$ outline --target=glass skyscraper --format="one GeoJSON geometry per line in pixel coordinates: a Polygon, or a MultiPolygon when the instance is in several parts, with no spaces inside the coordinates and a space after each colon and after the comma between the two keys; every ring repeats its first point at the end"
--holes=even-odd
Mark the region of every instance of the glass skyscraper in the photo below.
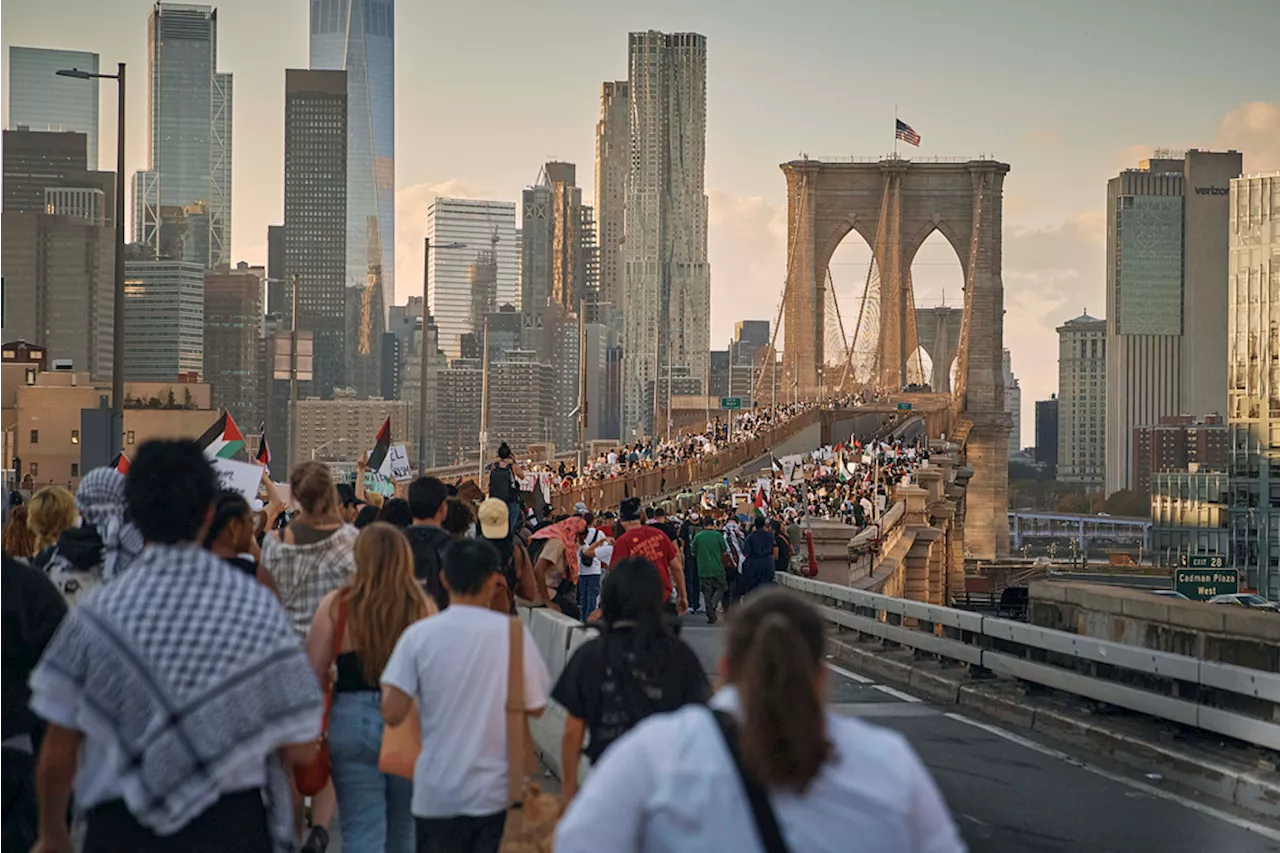
{"type": "Polygon", "coordinates": [[[99,54],[79,51],[10,46],[9,59],[9,129],[84,133],[87,138],[87,170],[97,170],[98,151],[99,87],[96,82],[56,76],[58,69],[75,69],[96,73],[99,69],[99,54]]]}
{"type": "Polygon", "coordinates": [[[380,313],[395,302],[394,273],[394,0],[311,0],[309,67],[314,70],[342,70],[347,72],[348,90],[347,247],[346,286],[374,288],[380,313]]]}
{"type": "Polygon", "coordinates": [[[186,260],[212,269],[231,262],[232,74],[217,72],[217,11],[209,6],[156,3],[148,19],[149,168],[134,175],[134,240],[152,248],[159,257],[186,260]]]}
{"type": "Polygon", "coordinates": [[[452,359],[462,357],[460,336],[477,331],[477,322],[483,323],[484,308],[495,310],[506,304],[520,308],[520,296],[516,282],[517,258],[515,243],[516,204],[511,202],[455,199],[439,197],[428,207],[427,230],[432,246],[428,268],[428,294],[429,310],[439,327],[439,347],[452,359]],[[435,249],[451,242],[464,243],[466,248],[435,249]]]}

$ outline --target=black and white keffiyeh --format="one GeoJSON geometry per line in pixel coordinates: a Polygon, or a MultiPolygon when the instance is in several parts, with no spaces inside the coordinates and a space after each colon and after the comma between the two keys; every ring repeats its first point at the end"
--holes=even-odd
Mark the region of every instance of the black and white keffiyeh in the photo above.
{"type": "Polygon", "coordinates": [[[245,776],[266,776],[269,818],[277,851],[296,849],[288,781],[276,755],[281,746],[313,740],[320,730],[323,699],[316,677],[277,599],[264,587],[198,546],[150,545],[134,563],[130,571],[92,593],[66,618],[31,678],[34,708],[59,707],[75,728],[119,756],[118,779],[126,805],[140,823],[162,836],[175,833],[226,794],[242,789],[245,776]]]}
{"type": "Polygon", "coordinates": [[[113,467],[99,467],[88,472],[79,485],[76,496],[77,507],[84,522],[96,526],[103,542],[105,562],[103,573],[104,579],[108,580],[125,571],[142,550],[144,544],[141,532],[130,522],[126,521],[125,476],[113,467]]]}

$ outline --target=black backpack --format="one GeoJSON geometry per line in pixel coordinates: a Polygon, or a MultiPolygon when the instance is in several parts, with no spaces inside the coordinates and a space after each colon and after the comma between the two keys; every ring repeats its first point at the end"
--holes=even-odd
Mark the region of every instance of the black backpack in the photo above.
{"type": "Polygon", "coordinates": [[[516,489],[514,479],[514,474],[509,466],[503,466],[495,465],[491,470],[489,484],[489,496],[509,503],[514,500],[516,489]]]}

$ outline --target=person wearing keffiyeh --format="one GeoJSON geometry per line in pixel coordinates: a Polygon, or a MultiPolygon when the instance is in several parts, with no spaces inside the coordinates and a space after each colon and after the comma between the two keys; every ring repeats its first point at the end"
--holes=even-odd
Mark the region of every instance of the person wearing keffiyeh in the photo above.
{"type": "Polygon", "coordinates": [[[534,576],[541,603],[551,605],[573,618],[582,618],[577,606],[576,586],[578,578],[578,550],[584,540],[587,524],[581,516],[573,516],[533,532],[532,541],[546,540],[538,553],[534,568],[534,576]]]}
{"type": "Polygon", "coordinates": [[[71,849],[65,817],[71,792],[86,816],[85,853],[176,851],[288,853],[297,847],[286,765],[311,759],[320,729],[324,698],[298,638],[273,593],[199,546],[197,539],[208,518],[216,487],[214,474],[197,443],[156,441],[140,447],[124,489],[130,514],[147,544],[128,571],[83,598],[62,624],[30,679],[32,711],[49,723],[39,761],[39,853],[62,853],[71,849]]]}
{"type": "Polygon", "coordinates": [[[99,467],[88,472],[82,480],[76,494],[76,503],[82,521],[79,526],[70,528],[61,534],[45,567],[45,571],[69,604],[74,604],[86,593],[125,571],[143,549],[143,537],[137,527],[126,519],[125,494],[125,476],[113,467],[99,467]]]}

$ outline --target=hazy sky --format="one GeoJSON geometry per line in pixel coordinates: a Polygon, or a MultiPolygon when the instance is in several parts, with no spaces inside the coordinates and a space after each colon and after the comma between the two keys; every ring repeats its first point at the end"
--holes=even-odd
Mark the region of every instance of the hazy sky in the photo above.
{"type": "MultiPolygon", "coordinates": [[[[1012,164],[1005,186],[1004,234],[1005,338],[1023,389],[1022,444],[1033,444],[1033,403],[1057,390],[1055,326],[1084,309],[1103,315],[1105,181],[1156,147],[1234,147],[1244,152],[1246,171],[1280,168],[1280,0],[902,0],[892,3],[856,0],[584,2],[411,2],[397,2],[397,290],[400,299],[419,291],[426,206],[436,193],[515,200],[548,158],[575,162],[586,197],[593,193],[594,134],[601,80],[626,78],[626,33],[646,29],[698,31],[708,38],[708,123],[706,185],[711,201],[712,340],[726,341],[739,318],[774,318],[785,274],[785,185],[777,164],[799,155],[878,155],[891,150],[894,109],[924,137],[919,155],[962,156],[987,154],[1012,164]]],[[[219,4],[219,70],[234,72],[233,257],[265,264],[266,227],[282,218],[283,69],[308,63],[306,0],[226,0],[219,4]]],[[[0,11],[6,81],[9,44],[97,51],[105,72],[121,60],[129,64],[127,172],[146,166],[146,22],[151,4],[142,0],[7,0],[0,11]]],[[[956,305],[962,278],[953,252],[935,236],[918,255],[913,275],[919,301],[936,303],[943,290],[956,305]]],[[[860,294],[869,249],[854,235],[838,251],[832,273],[846,315],[860,294]]],[[[102,85],[100,162],[114,163],[115,94],[102,85]]]]}

